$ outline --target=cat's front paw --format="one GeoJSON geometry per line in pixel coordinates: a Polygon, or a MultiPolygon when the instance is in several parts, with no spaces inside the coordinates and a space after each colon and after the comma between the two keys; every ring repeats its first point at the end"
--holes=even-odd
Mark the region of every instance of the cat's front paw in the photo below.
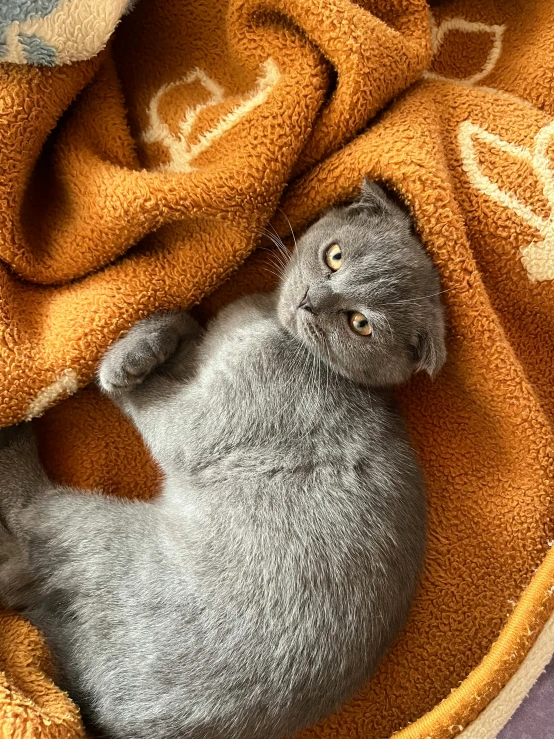
{"type": "Polygon", "coordinates": [[[135,324],[128,333],[111,347],[104,356],[98,372],[98,383],[103,391],[109,394],[116,395],[128,390],[139,384],[158,367],[174,355],[181,340],[186,336],[195,337],[199,331],[198,324],[185,312],[156,313],[135,324]]]}

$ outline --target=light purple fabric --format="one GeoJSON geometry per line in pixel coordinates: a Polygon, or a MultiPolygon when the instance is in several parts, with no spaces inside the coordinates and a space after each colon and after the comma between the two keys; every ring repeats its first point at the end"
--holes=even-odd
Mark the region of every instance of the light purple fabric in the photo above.
{"type": "Polygon", "coordinates": [[[497,739],[554,739],[554,658],[534,685],[529,693],[508,723],[498,735],[497,739]]]}

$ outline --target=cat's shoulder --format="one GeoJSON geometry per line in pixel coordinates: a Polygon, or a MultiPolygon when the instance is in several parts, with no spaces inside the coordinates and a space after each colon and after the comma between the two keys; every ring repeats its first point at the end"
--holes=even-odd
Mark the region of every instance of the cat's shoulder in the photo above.
{"type": "Polygon", "coordinates": [[[255,338],[263,334],[272,333],[276,327],[275,295],[270,294],[253,294],[238,299],[220,311],[208,326],[208,332],[214,340],[229,340],[255,338]]]}
{"type": "Polygon", "coordinates": [[[242,322],[248,319],[253,320],[259,320],[274,316],[276,304],[276,296],[272,293],[256,293],[250,295],[244,296],[237,299],[220,311],[214,322],[222,322],[233,321],[242,322]]]}
{"type": "Polygon", "coordinates": [[[252,362],[257,355],[270,353],[283,331],[277,322],[275,307],[275,296],[266,294],[255,294],[240,298],[221,310],[208,325],[202,348],[202,354],[206,363],[223,361],[228,366],[238,364],[242,366],[245,362],[252,362]]]}

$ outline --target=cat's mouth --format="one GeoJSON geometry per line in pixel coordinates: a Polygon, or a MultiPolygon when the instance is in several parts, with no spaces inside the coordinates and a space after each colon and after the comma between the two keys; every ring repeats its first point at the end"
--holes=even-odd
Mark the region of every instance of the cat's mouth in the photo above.
{"type": "Polygon", "coordinates": [[[297,285],[296,289],[290,291],[289,296],[281,295],[280,306],[278,311],[281,322],[285,328],[302,340],[307,341],[311,340],[309,325],[313,323],[316,313],[311,303],[309,293],[309,286],[303,287],[299,290],[297,285]]]}
{"type": "Polygon", "coordinates": [[[303,326],[304,333],[314,345],[318,345],[322,338],[322,332],[310,321],[306,321],[303,326]]]}

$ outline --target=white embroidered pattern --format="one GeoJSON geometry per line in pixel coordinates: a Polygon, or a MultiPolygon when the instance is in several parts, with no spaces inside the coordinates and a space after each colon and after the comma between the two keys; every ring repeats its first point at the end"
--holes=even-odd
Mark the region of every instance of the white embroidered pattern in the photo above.
{"type": "Polygon", "coordinates": [[[521,248],[521,260],[531,281],[554,280],[554,178],[548,154],[548,148],[554,133],[554,121],[540,129],[534,139],[533,147],[529,149],[506,141],[470,121],[463,121],[460,126],[458,139],[462,158],[462,165],[472,185],[478,190],[502,206],[513,211],[526,223],[539,233],[540,238],[521,248]],[[533,170],[539,182],[550,209],[548,218],[542,217],[513,193],[503,189],[481,170],[475,148],[476,139],[487,145],[491,149],[495,149],[527,163],[533,170]]]}
{"type": "Polygon", "coordinates": [[[249,113],[264,102],[280,78],[279,68],[271,58],[263,64],[263,72],[251,94],[219,121],[217,125],[197,137],[196,143],[191,143],[189,139],[193,127],[201,111],[224,102],[225,96],[223,87],[200,69],[195,69],[182,79],[162,86],[152,98],[148,108],[149,125],[141,139],[146,143],[160,143],[165,146],[171,160],[152,169],[156,171],[191,172],[196,169],[191,163],[218,139],[232,128],[249,113]],[[167,124],[162,121],[159,112],[159,104],[163,95],[176,86],[194,83],[196,80],[211,94],[208,101],[188,110],[179,125],[179,135],[172,134],[167,124]]]}
{"type": "Polygon", "coordinates": [[[450,32],[455,31],[471,34],[489,33],[492,37],[492,44],[486,59],[481,70],[468,77],[460,79],[447,77],[431,71],[424,72],[424,76],[431,79],[447,80],[468,86],[473,86],[487,76],[495,67],[502,52],[502,44],[505,25],[488,24],[468,21],[460,17],[455,17],[444,20],[438,25],[430,12],[431,42],[433,56],[436,56],[446,37],[450,32]]]}
{"type": "Polygon", "coordinates": [[[79,387],[79,383],[77,373],[72,369],[65,369],[61,373],[58,379],[54,380],[51,384],[42,390],[30,404],[25,415],[25,420],[28,421],[36,417],[40,416],[61,397],[66,397],[75,393],[79,387]]]}

